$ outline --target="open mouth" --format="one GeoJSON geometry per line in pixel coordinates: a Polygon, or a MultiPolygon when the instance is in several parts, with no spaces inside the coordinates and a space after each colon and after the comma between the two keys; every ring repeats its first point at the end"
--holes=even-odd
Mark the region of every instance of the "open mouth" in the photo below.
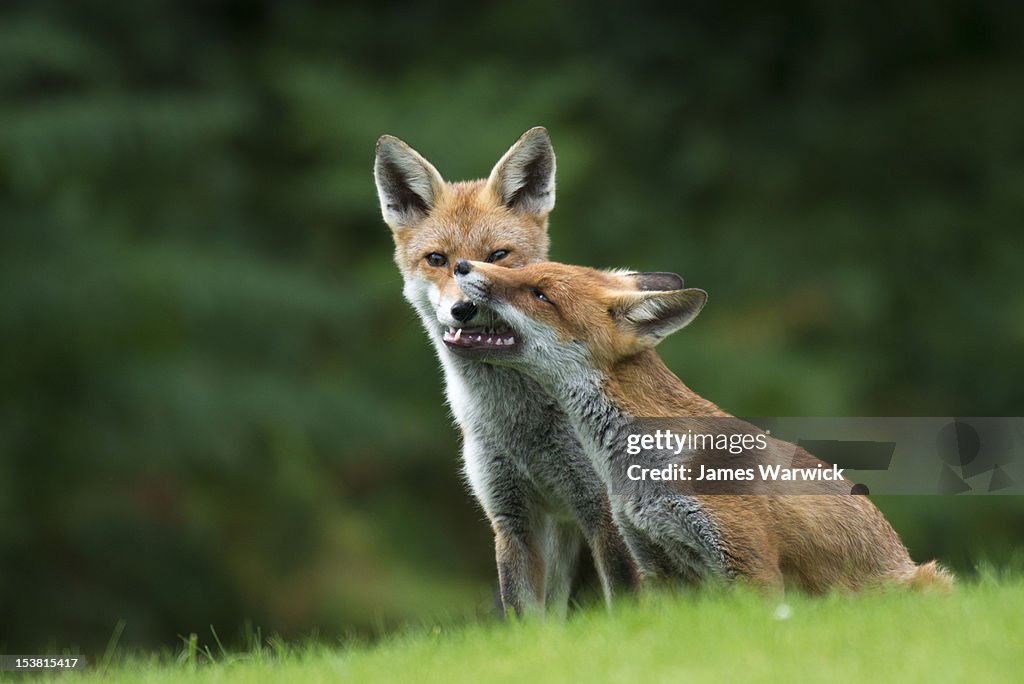
{"type": "Polygon", "coordinates": [[[516,333],[507,328],[496,329],[476,328],[444,328],[443,341],[449,346],[470,349],[508,350],[517,346],[519,342],[516,333]]]}

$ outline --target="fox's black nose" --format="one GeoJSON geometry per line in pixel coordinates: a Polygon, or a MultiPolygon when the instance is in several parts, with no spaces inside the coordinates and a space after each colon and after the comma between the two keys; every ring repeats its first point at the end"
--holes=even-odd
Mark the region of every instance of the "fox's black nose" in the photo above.
{"type": "Polygon", "coordinates": [[[471,266],[469,262],[465,259],[460,259],[455,263],[454,270],[455,275],[465,275],[469,274],[471,270],[471,266]]]}
{"type": "MultiPolygon", "coordinates": [[[[476,314],[477,308],[473,302],[465,300],[459,300],[451,308],[451,315],[458,321],[463,323],[470,320],[476,314]]],[[[458,270],[460,264],[465,262],[461,261],[456,264],[456,270],[458,270]]]]}

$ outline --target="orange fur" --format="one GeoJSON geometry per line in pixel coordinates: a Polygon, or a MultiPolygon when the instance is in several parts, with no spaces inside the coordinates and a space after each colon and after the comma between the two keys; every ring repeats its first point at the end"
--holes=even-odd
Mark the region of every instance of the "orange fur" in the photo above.
{"type": "MultiPolygon", "coordinates": [[[[813,495],[770,495],[700,494],[679,483],[679,490],[695,498],[719,527],[732,570],[768,591],[781,588],[784,580],[814,594],[837,588],[857,589],[873,585],[893,583],[911,587],[949,589],[953,578],[934,562],[915,566],[899,538],[883,515],[866,497],[850,494],[852,482],[823,482],[813,495]]],[[[679,418],[726,417],[730,415],[691,390],[665,366],[653,347],[666,332],[637,322],[637,302],[647,307],[639,313],[655,320],[661,308],[674,315],[670,308],[683,291],[643,293],[638,289],[636,276],[552,263],[533,264],[512,271],[474,262],[471,267],[484,275],[490,293],[535,321],[554,330],[561,341],[580,341],[589,349],[591,362],[603,377],[602,392],[611,403],[633,418],[679,418]],[[546,299],[535,296],[539,289],[546,299]]],[[[768,458],[791,454],[795,467],[812,467],[822,462],[796,446],[771,438],[768,458]]]]}

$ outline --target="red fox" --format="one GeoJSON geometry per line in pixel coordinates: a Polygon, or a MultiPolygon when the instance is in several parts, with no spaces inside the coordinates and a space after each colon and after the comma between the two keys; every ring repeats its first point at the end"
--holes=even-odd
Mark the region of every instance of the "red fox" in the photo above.
{"type": "MultiPolygon", "coordinates": [[[[730,415],[691,390],[663,364],[654,347],[665,337],[694,320],[706,301],[705,291],[683,287],[682,279],[673,274],[628,274],[543,262],[512,270],[474,261],[455,263],[456,281],[469,300],[494,312],[511,327],[500,353],[491,354],[492,362],[524,371],[554,397],[568,415],[596,469],[612,490],[613,514],[646,579],[696,581],[743,579],[770,592],[791,585],[811,593],[892,583],[950,588],[952,578],[934,562],[916,565],[884,516],[865,496],[851,495],[851,482],[844,480],[822,483],[816,491],[829,495],[701,494],[680,482],[617,494],[613,485],[622,466],[622,439],[642,418],[699,417],[724,419],[730,415]]],[[[813,467],[821,462],[791,444],[768,438],[774,449],[783,448],[800,464],[813,467]]],[[[688,457],[708,459],[708,453],[692,452],[688,457]]]]}
{"type": "Polygon", "coordinates": [[[634,589],[639,581],[638,569],[613,521],[605,486],[592,467],[562,410],[533,380],[512,369],[485,362],[511,342],[508,325],[486,305],[478,305],[461,296],[453,277],[454,264],[465,259],[485,261],[505,270],[546,259],[549,243],[546,225],[555,200],[555,156],[547,131],[539,127],[527,131],[497,163],[486,180],[447,184],[434,166],[401,140],[385,135],[377,143],[374,173],[383,217],[394,235],[396,263],[404,278],[403,294],[417,311],[445,371],[447,401],[463,436],[463,471],[472,491],[488,517],[494,531],[501,600],[506,613],[565,612],[582,540],[591,550],[607,602],[615,592],[634,589]]]}

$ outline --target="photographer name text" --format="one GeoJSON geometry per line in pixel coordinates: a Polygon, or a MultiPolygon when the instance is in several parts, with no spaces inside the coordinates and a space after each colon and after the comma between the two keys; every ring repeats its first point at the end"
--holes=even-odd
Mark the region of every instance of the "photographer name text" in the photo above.
{"type": "Polygon", "coordinates": [[[678,464],[672,464],[659,468],[648,468],[634,463],[627,468],[627,477],[632,481],[755,481],[759,476],[761,481],[838,481],[843,479],[843,469],[833,465],[824,466],[819,464],[814,468],[784,468],[779,465],[766,465],[760,464],[755,468],[711,468],[701,464],[695,468],[678,464]]]}

